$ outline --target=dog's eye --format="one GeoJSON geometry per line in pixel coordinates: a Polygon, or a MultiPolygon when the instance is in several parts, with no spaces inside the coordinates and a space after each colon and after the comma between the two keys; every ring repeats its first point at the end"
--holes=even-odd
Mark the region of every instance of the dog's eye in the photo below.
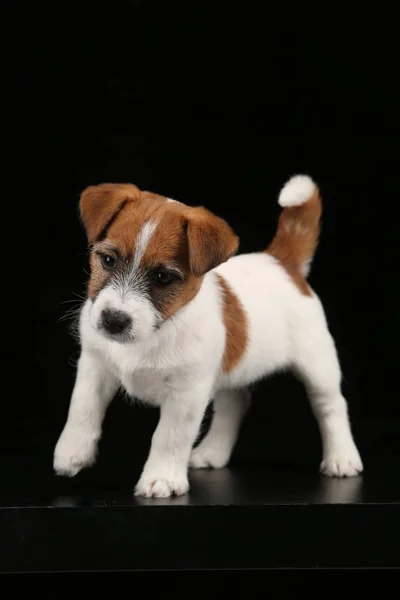
{"type": "Polygon", "coordinates": [[[106,254],[102,254],[101,257],[101,261],[104,268],[108,270],[112,270],[115,266],[115,262],[116,262],[114,257],[110,255],[106,254]]]}
{"type": "Polygon", "coordinates": [[[157,269],[153,274],[153,279],[158,283],[162,285],[166,285],[172,282],[176,277],[175,273],[172,272],[165,269],[157,269]]]}

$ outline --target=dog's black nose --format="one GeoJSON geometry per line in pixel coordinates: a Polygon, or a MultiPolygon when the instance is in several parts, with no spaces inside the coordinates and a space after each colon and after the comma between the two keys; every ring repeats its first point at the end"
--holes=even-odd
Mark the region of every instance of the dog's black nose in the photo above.
{"type": "Polygon", "coordinates": [[[111,334],[119,334],[125,331],[131,323],[131,319],[129,315],[121,311],[110,309],[106,309],[102,311],[101,319],[102,318],[102,326],[111,334]]]}

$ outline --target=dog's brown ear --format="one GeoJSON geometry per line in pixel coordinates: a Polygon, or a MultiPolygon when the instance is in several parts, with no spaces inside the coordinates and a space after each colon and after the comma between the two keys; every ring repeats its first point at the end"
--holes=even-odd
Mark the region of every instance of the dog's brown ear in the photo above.
{"type": "Polygon", "coordinates": [[[226,261],[237,252],[239,244],[239,239],[228,224],[221,218],[202,207],[190,208],[187,214],[187,232],[189,256],[189,262],[192,273],[196,276],[201,276],[226,261]]]}
{"type": "Polygon", "coordinates": [[[100,239],[114,217],[123,207],[126,203],[137,200],[140,195],[140,190],[135,186],[131,184],[102,184],[95,186],[91,186],[85,189],[81,195],[79,205],[81,217],[85,228],[89,244],[91,245],[100,239]]]}

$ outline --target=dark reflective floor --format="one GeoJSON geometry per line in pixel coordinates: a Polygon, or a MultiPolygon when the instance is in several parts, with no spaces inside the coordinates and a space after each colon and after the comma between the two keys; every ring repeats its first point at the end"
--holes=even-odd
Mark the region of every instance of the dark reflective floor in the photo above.
{"type": "Polygon", "coordinates": [[[400,502],[400,478],[397,477],[396,485],[384,490],[381,486],[369,496],[364,491],[363,479],[359,477],[346,480],[331,480],[310,475],[305,476],[258,468],[250,467],[227,468],[216,471],[193,471],[190,476],[191,490],[189,494],[178,498],[166,499],[147,499],[133,498],[129,489],[82,488],[71,494],[57,493],[49,503],[54,506],[103,505],[107,506],[130,505],[164,506],[173,505],[185,506],[230,505],[234,504],[247,505],[290,504],[306,503],[310,504],[333,503],[385,502],[395,494],[400,502]]]}
{"type": "Polygon", "coordinates": [[[318,475],[318,450],[312,445],[303,447],[301,453],[296,454],[290,444],[285,445],[287,455],[273,461],[267,451],[255,442],[254,447],[247,441],[243,446],[239,445],[229,467],[219,470],[190,470],[190,493],[180,498],[150,500],[134,498],[132,491],[141,469],[141,462],[130,455],[116,457],[104,450],[96,466],[81,473],[73,479],[66,479],[53,476],[51,465],[51,454],[14,452],[2,455],[0,464],[3,476],[0,491],[0,506],[51,506],[55,507],[80,506],[151,506],[266,505],[275,504],[400,503],[400,426],[396,423],[384,424],[370,424],[361,428],[358,437],[364,460],[365,470],[362,476],[348,479],[333,479],[318,475]]]}
{"type": "Polygon", "coordinates": [[[330,479],[318,474],[319,453],[318,436],[292,433],[283,440],[272,432],[261,444],[259,437],[248,434],[239,442],[230,467],[216,471],[198,470],[190,472],[191,491],[188,495],[178,498],[151,500],[134,498],[132,491],[142,468],[144,451],[139,457],[134,451],[137,445],[128,438],[120,447],[115,443],[116,437],[110,437],[110,448],[106,438],[97,465],[72,479],[57,478],[52,471],[51,447],[47,453],[40,446],[29,453],[22,449],[2,453],[0,460],[0,572],[44,571],[205,569],[359,567],[400,567],[398,544],[400,532],[400,428],[397,422],[375,423],[357,426],[357,437],[364,461],[365,471],[362,476],[348,479],[330,479]]]}

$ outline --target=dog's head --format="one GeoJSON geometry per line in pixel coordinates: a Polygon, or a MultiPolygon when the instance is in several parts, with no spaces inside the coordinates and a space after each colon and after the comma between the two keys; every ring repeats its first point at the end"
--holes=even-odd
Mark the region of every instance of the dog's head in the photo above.
{"type": "Polygon", "coordinates": [[[237,251],[239,240],[227,223],[203,207],[192,207],[149,192],[145,192],[130,184],[103,184],[89,187],[82,194],[80,200],[80,210],[91,251],[90,256],[91,272],[87,295],[92,299],[91,325],[107,337],[120,343],[147,339],[168,319],[196,296],[206,273],[227,260],[237,251]]]}

